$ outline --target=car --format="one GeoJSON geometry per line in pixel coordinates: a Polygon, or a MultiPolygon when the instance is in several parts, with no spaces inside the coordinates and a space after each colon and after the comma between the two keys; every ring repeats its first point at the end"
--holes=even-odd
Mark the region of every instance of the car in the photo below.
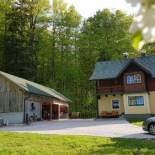
{"type": "Polygon", "coordinates": [[[155,117],[151,117],[147,119],[143,122],[143,126],[142,127],[144,131],[148,131],[150,134],[155,135],[155,117]]]}

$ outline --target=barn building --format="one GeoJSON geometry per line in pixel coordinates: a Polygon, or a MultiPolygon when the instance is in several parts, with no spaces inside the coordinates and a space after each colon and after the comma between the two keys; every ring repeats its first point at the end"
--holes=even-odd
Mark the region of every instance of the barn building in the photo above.
{"type": "Polygon", "coordinates": [[[44,120],[57,119],[61,119],[68,118],[69,114],[69,104],[71,101],[63,95],[53,89],[44,86],[28,80],[0,71],[0,118],[3,118],[2,119],[10,124],[24,123],[28,120],[35,121],[44,120]]]}

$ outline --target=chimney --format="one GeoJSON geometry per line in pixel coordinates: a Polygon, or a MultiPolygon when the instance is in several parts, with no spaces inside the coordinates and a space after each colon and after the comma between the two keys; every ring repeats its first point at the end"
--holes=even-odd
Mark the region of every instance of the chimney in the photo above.
{"type": "Polygon", "coordinates": [[[143,49],[140,51],[141,57],[145,57],[146,55],[146,50],[143,49]]]}
{"type": "Polygon", "coordinates": [[[128,59],[129,55],[129,53],[128,52],[124,52],[123,54],[123,58],[126,59],[128,59]]]}

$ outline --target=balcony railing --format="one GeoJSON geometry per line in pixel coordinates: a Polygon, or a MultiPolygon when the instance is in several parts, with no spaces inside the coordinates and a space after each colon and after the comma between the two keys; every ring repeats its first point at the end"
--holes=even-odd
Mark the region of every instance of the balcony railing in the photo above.
{"type": "Polygon", "coordinates": [[[124,92],[124,87],[122,86],[110,86],[106,87],[99,87],[96,89],[97,93],[111,93],[124,92]]]}

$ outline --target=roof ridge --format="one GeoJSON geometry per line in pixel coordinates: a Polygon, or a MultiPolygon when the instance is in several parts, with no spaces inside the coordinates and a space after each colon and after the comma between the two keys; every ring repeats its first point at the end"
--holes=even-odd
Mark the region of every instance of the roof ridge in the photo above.
{"type": "Polygon", "coordinates": [[[152,77],[155,78],[155,55],[148,55],[150,56],[139,57],[126,59],[116,60],[107,61],[97,62],[95,66],[95,68],[90,78],[90,80],[108,79],[112,79],[116,78],[121,72],[125,70],[123,69],[131,63],[134,63],[138,65],[141,69],[149,74],[151,74],[152,77]]]}
{"type": "Polygon", "coordinates": [[[145,55],[147,56],[142,56],[131,58],[124,59],[112,60],[98,61],[96,62],[99,63],[103,63],[106,62],[104,63],[109,62],[115,62],[126,61],[139,59],[151,57],[155,57],[155,55],[145,55]]]}
{"type": "Polygon", "coordinates": [[[28,92],[31,91],[28,89],[34,89],[32,90],[35,94],[34,90],[35,92],[35,90],[39,92],[37,93],[43,93],[39,95],[44,95],[54,97],[58,99],[71,102],[71,100],[66,97],[65,96],[54,89],[51,88],[35,82],[33,81],[28,80],[14,75],[1,71],[0,72],[1,75],[14,83],[19,87],[24,90],[28,92]]]}

